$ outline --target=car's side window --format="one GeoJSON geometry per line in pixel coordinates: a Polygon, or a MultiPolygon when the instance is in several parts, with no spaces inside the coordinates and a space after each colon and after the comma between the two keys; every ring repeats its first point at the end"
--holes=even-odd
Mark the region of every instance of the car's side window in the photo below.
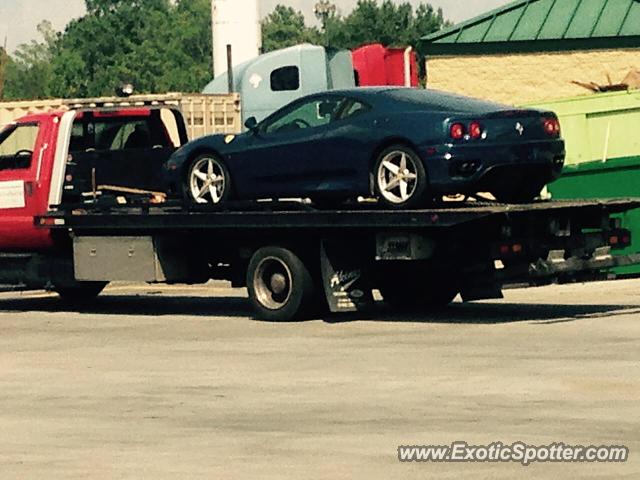
{"type": "Polygon", "coordinates": [[[341,120],[349,119],[354,118],[358,116],[371,110],[370,106],[354,99],[347,99],[344,104],[341,110],[340,117],[341,120]]]}
{"type": "Polygon", "coordinates": [[[318,98],[304,103],[292,109],[273,119],[263,127],[263,132],[268,134],[294,131],[304,129],[310,129],[324,126],[338,119],[337,114],[344,99],[333,98],[318,98]]]}

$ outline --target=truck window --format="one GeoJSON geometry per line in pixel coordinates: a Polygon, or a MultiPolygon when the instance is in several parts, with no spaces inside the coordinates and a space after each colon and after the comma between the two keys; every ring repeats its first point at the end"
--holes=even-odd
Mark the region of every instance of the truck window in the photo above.
{"type": "Polygon", "coordinates": [[[37,138],[40,126],[36,123],[26,124],[16,125],[7,129],[0,134],[0,170],[9,170],[26,169],[30,168],[37,138]]]}
{"type": "Polygon", "coordinates": [[[124,118],[122,121],[105,123],[99,122],[95,122],[95,130],[96,146],[97,150],[119,150],[143,148],[150,148],[153,146],[149,129],[146,120],[128,121],[124,118]]]}
{"type": "Polygon", "coordinates": [[[70,147],[70,152],[79,152],[88,150],[107,151],[115,151],[141,149],[150,149],[156,147],[174,147],[175,144],[159,112],[154,112],[149,116],[138,116],[130,117],[126,116],[98,117],[85,116],[81,118],[74,124],[71,136],[70,147]]]}
{"type": "Polygon", "coordinates": [[[295,66],[287,66],[276,69],[272,72],[270,78],[271,87],[272,91],[297,91],[300,87],[300,75],[299,68],[295,66]]]}

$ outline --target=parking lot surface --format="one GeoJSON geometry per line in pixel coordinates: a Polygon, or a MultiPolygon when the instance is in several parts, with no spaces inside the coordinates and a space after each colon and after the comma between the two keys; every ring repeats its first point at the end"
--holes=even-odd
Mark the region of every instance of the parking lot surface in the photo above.
{"type": "Polygon", "coordinates": [[[422,315],[400,315],[383,306],[374,314],[340,316],[294,324],[272,324],[253,319],[243,290],[233,290],[219,283],[201,287],[114,286],[89,306],[69,309],[48,293],[0,294],[0,478],[40,479],[44,478],[255,479],[389,479],[640,478],[640,281],[624,281],[506,291],[504,300],[467,304],[457,303],[442,312],[422,315]],[[399,463],[396,447],[408,444],[447,444],[460,440],[473,444],[520,441],[540,445],[556,442],[585,445],[624,444],[632,450],[626,464],[469,464],[399,463]]]}

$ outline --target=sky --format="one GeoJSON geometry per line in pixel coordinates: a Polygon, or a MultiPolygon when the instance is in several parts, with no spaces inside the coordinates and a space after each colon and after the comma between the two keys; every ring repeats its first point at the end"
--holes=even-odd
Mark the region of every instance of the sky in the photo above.
{"type": "MultiPolygon", "coordinates": [[[[4,45],[5,39],[9,51],[13,51],[19,44],[28,42],[37,36],[36,26],[43,20],[50,20],[57,30],[63,30],[66,24],[75,17],[81,16],[84,12],[84,0],[0,0],[0,42],[4,45]]],[[[468,19],[509,2],[505,0],[428,0],[432,5],[443,9],[445,17],[455,22],[459,22],[468,19]]],[[[314,21],[312,10],[318,0],[259,0],[262,15],[266,15],[278,4],[289,5],[303,12],[310,21],[314,21]]],[[[358,0],[332,0],[343,14],[348,13],[356,4],[358,0]]],[[[407,1],[416,5],[425,2],[420,0],[398,0],[398,4],[407,1]]]]}

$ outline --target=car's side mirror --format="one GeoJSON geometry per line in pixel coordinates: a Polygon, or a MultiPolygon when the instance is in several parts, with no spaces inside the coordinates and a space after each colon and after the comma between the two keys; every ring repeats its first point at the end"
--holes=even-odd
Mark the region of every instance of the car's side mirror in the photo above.
{"type": "Polygon", "coordinates": [[[252,132],[256,132],[258,125],[257,119],[256,118],[252,116],[245,121],[244,125],[248,130],[252,132]]]}

